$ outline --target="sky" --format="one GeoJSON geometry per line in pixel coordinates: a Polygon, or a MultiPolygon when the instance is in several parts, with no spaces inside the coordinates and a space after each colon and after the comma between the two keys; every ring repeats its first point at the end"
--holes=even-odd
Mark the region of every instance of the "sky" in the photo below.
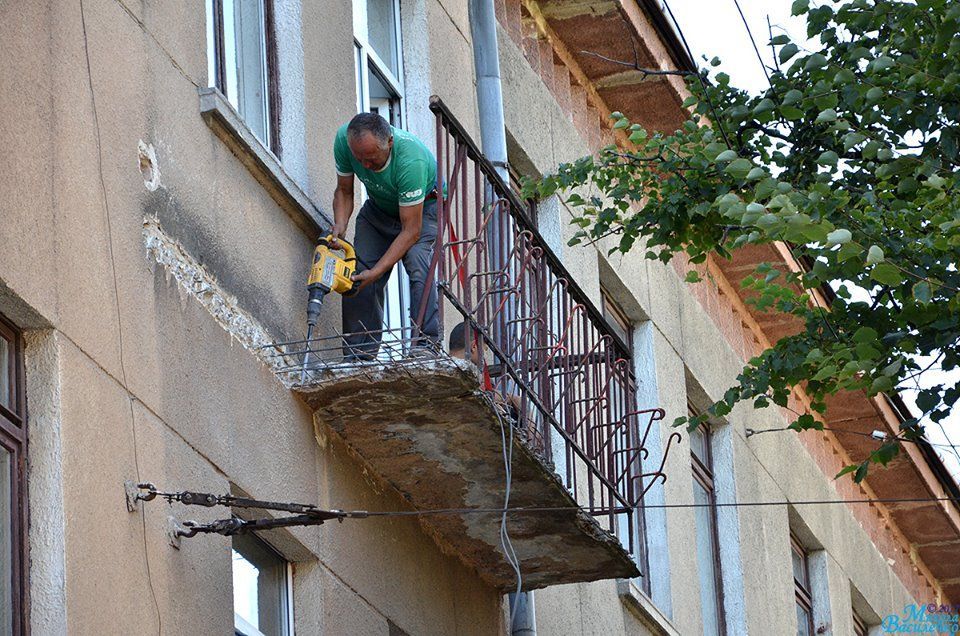
{"type": "MultiPolygon", "coordinates": [[[[703,64],[701,56],[720,57],[722,64],[718,69],[730,75],[732,84],[756,93],[766,89],[767,83],[763,70],[734,0],[666,0],[676,19],[698,63],[703,64]]],[[[790,15],[791,0],[739,0],[739,4],[766,65],[772,65],[773,58],[769,43],[768,17],[774,35],[786,32],[802,49],[807,42],[805,21],[790,15]]],[[[939,424],[924,421],[927,438],[935,445],[935,449],[954,478],[960,483],[960,410],[958,407],[951,416],[939,424]]],[[[921,379],[921,388],[946,382],[955,383],[960,379],[960,373],[935,372],[921,379]]],[[[902,391],[902,396],[915,413],[919,412],[914,403],[916,391],[902,391]]],[[[816,49],[817,40],[807,43],[806,48],[816,49]]]]}

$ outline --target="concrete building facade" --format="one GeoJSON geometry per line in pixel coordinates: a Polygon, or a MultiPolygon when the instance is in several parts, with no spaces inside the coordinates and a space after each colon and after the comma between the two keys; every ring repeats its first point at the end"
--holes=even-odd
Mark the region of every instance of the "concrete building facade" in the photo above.
{"type": "MultiPolygon", "coordinates": [[[[329,229],[335,176],[332,148],[335,130],[359,110],[375,110],[436,148],[438,127],[430,96],[438,96],[470,137],[480,141],[471,16],[468,0],[215,0],[187,2],[83,0],[0,4],[0,143],[0,211],[1,400],[0,559],[0,634],[510,634],[510,607],[496,570],[457,541],[455,524],[431,525],[412,515],[361,519],[264,532],[254,541],[213,534],[171,538],[184,519],[210,523],[231,511],[131,498],[137,484],[314,505],[324,509],[413,512],[417,503],[379,470],[416,471],[370,457],[322,399],[291,387],[266,345],[303,339],[307,273],[315,240],[329,229]]],[[[661,407],[666,413],[646,441],[649,460],[664,472],[644,497],[642,549],[631,550],[642,577],[620,578],[611,570],[573,575],[575,556],[543,562],[543,586],[532,594],[537,634],[871,634],[909,605],[960,603],[960,510],[956,487],[933,454],[914,447],[860,486],[832,476],[870,451],[862,431],[897,429],[899,402],[846,395],[830,408],[829,422],[845,422],[851,432],[747,434],[786,425],[788,413],[740,407],[704,434],[673,441],[672,420],[721,397],[748,358],[793,327],[780,317],[754,314],[740,295],[738,281],[763,259],[798,268],[786,250],[738,254],[733,261],[704,263],[705,284],[684,284],[685,263],[661,267],[638,252],[607,257],[610,244],[568,248],[570,211],[554,199],[536,207],[537,238],[628,345],[638,409],[661,407]],[[688,506],[701,503],[786,502],[775,506],[688,506]],[[842,500],[908,498],[928,501],[858,504],[842,500]]],[[[515,174],[534,177],[624,138],[607,123],[614,109],[651,129],[669,130],[685,119],[680,77],[647,77],[641,69],[687,69],[692,64],[657,3],[640,0],[495,0],[508,160],[515,174]]],[[[329,337],[339,326],[339,299],[331,295],[325,302],[320,329],[329,337]]],[[[564,530],[594,545],[616,539],[568,521],[564,530]]],[[[424,478],[409,485],[426,500],[443,485],[424,478]]],[[[420,408],[413,388],[396,419],[420,408]]],[[[404,280],[398,275],[389,298],[402,306],[404,280]]],[[[488,492],[501,496],[504,483],[486,478],[488,492]]],[[[499,531],[496,516],[476,534],[499,531]]],[[[403,323],[403,312],[387,313],[393,327],[403,323]]],[[[554,483],[537,472],[525,483],[554,483]]],[[[421,377],[413,387],[441,390],[421,377]]],[[[790,408],[805,409],[799,391],[790,408]]]]}

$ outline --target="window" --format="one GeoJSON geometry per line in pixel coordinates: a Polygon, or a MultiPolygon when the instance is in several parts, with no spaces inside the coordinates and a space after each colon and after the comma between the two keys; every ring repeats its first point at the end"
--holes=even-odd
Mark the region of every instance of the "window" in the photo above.
{"type": "MultiPolygon", "coordinates": [[[[719,549],[712,455],[711,432],[708,426],[702,425],[689,435],[693,476],[694,503],[699,506],[695,508],[696,532],[696,544],[700,589],[703,632],[705,636],[718,636],[725,633],[725,618],[723,610],[723,595],[719,549]]],[[[697,414],[691,406],[688,411],[691,417],[697,414]]]]}
{"type": "MultiPolygon", "coordinates": [[[[399,0],[353,0],[354,13],[355,61],[358,112],[371,112],[379,114],[393,126],[400,128],[407,127],[403,103],[404,94],[399,16],[399,0]]],[[[385,346],[381,348],[382,355],[389,355],[390,344],[402,338],[402,330],[410,329],[410,313],[409,280],[401,262],[394,267],[386,286],[384,304],[384,316],[382,340],[385,346]]]]}
{"type": "Polygon", "coordinates": [[[0,315],[0,634],[20,634],[26,632],[24,614],[27,592],[26,485],[25,457],[27,438],[24,416],[22,339],[18,330],[0,315]]]}
{"type": "MultiPolygon", "coordinates": [[[[650,579],[648,575],[648,568],[644,510],[639,506],[635,511],[633,521],[633,538],[628,536],[631,524],[625,513],[619,514],[617,520],[618,536],[625,547],[632,546],[638,567],[645,574],[638,583],[646,593],[650,594],[650,579]]],[[[622,309],[611,297],[608,291],[601,286],[601,310],[608,323],[626,345],[628,349],[627,353],[632,356],[633,324],[622,309]]],[[[633,410],[637,407],[622,406],[627,401],[619,395],[611,395],[609,416],[612,422],[627,417],[626,409],[633,410]]],[[[633,448],[639,445],[639,439],[628,439],[632,432],[624,429],[623,448],[633,448]]],[[[617,474],[624,473],[627,467],[621,463],[629,460],[632,453],[617,455],[618,465],[615,470],[617,474]]],[[[635,457],[629,471],[634,475],[643,474],[639,456],[635,457]]],[[[612,384],[617,391],[622,391],[620,384],[612,384]]],[[[638,480],[634,480],[637,487],[642,487],[638,480]]]]}
{"type": "Polygon", "coordinates": [[[279,89],[273,15],[273,0],[207,0],[208,74],[210,83],[220,90],[263,144],[279,157],[279,89]]]}
{"type": "Polygon", "coordinates": [[[233,593],[236,636],[289,636],[293,635],[291,586],[292,573],[288,563],[268,545],[253,535],[235,535],[233,539],[233,593]]]}
{"type": "Polygon", "coordinates": [[[796,537],[791,534],[792,567],[795,586],[797,625],[797,636],[813,636],[814,632],[813,625],[813,610],[809,571],[808,554],[796,537]]]}
{"type": "Polygon", "coordinates": [[[866,623],[854,610],[853,614],[853,618],[854,630],[855,636],[868,636],[868,628],[866,623]]]}

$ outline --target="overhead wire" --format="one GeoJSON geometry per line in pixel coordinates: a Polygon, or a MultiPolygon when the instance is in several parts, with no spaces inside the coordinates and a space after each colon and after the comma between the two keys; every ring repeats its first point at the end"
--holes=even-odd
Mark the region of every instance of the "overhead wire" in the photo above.
{"type": "MultiPolygon", "coordinates": [[[[960,505],[960,500],[953,497],[920,497],[916,498],[872,498],[850,499],[800,500],[782,500],[739,502],[641,504],[636,505],[635,509],[676,509],[721,507],[740,508],[779,506],[802,506],[852,504],[930,503],[949,502],[960,505]]],[[[492,514],[519,513],[542,514],[561,512],[572,512],[583,510],[578,506],[554,507],[479,508],[454,508],[412,511],[384,511],[378,512],[356,511],[364,517],[425,516],[444,514],[492,514]]]]}

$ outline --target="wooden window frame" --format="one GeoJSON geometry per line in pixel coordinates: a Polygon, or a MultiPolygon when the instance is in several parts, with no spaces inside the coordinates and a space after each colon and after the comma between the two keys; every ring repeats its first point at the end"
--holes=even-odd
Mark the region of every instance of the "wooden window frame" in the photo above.
{"type": "MultiPolygon", "coordinates": [[[[800,606],[805,612],[808,619],[808,629],[810,634],[815,634],[813,618],[813,599],[811,590],[809,588],[810,584],[809,555],[807,551],[794,534],[791,533],[790,537],[792,553],[798,554],[801,558],[805,582],[798,581],[794,575],[795,591],[795,599],[796,605],[800,606]]],[[[791,574],[793,577],[792,558],[791,554],[791,574]]]]}
{"type": "Polygon", "coordinates": [[[854,630],[855,636],[868,636],[869,632],[869,628],[866,622],[858,615],[856,611],[853,611],[853,618],[854,630]]]}
{"type": "MultiPolygon", "coordinates": [[[[713,465],[712,431],[709,425],[701,424],[698,429],[704,437],[704,446],[705,456],[702,461],[691,448],[691,462],[694,479],[708,494],[711,506],[710,511],[715,583],[719,630],[721,634],[726,634],[726,620],[724,602],[724,590],[722,576],[722,565],[719,552],[719,537],[713,465]]],[[[693,405],[688,403],[688,415],[693,416],[700,414],[693,405]]]]}
{"type": "MultiPolygon", "coordinates": [[[[646,520],[643,506],[638,506],[635,510],[635,517],[633,521],[636,527],[634,534],[637,544],[635,552],[635,561],[643,574],[640,583],[641,589],[649,595],[651,591],[651,582],[649,574],[649,563],[647,543],[647,533],[646,520]]],[[[605,319],[615,321],[620,329],[624,332],[624,338],[631,360],[634,359],[633,338],[634,324],[606,288],[601,283],[601,312],[605,319]]],[[[639,474],[643,472],[639,456],[636,460],[636,469],[639,474]]]]}
{"type": "Polygon", "coordinates": [[[12,624],[14,636],[25,636],[30,633],[27,619],[29,603],[28,567],[29,559],[29,549],[27,532],[28,516],[27,485],[27,433],[22,332],[0,313],[0,333],[10,344],[9,374],[11,387],[11,409],[0,404],[0,445],[11,454],[11,518],[0,523],[9,522],[11,527],[12,577],[12,624]]]}
{"type": "MultiPolygon", "coordinates": [[[[280,113],[281,105],[274,0],[263,0],[264,12],[264,42],[265,50],[269,117],[268,118],[269,149],[277,158],[281,157],[280,128],[280,113]]],[[[211,0],[212,6],[214,29],[214,73],[215,87],[226,96],[226,91],[223,8],[223,0],[211,0]]]]}

